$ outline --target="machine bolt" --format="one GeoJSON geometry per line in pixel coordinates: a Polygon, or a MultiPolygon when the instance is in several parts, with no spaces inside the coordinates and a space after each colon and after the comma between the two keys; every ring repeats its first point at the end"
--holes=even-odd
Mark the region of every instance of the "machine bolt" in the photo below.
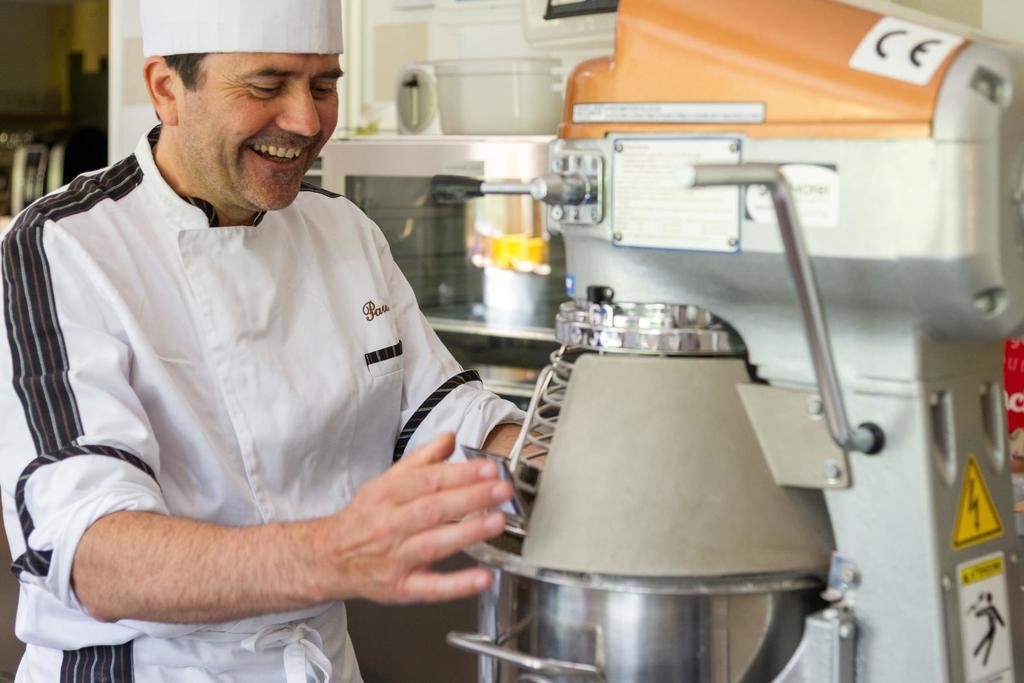
{"type": "Polygon", "coordinates": [[[975,90],[987,99],[993,102],[997,101],[996,93],[997,87],[993,82],[987,79],[978,79],[971,85],[975,90]]]}
{"type": "Polygon", "coordinates": [[[943,590],[948,592],[952,587],[952,581],[948,575],[944,575],[941,579],[941,586],[943,590]]]}
{"type": "Polygon", "coordinates": [[[730,237],[728,240],[728,246],[731,247],[735,247],[737,246],[739,242],[737,238],[735,237],[730,237]]]}
{"type": "Polygon", "coordinates": [[[562,220],[564,216],[564,212],[563,208],[559,206],[554,206],[556,207],[552,207],[550,214],[552,219],[558,221],[562,220]]]}
{"type": "Polygon", "coordinates": [[[997,304],[994,297],[989,294],[983,294],[976,297],[974,304],[975,308],[980,312],[988,314],[994,312],[997,304]]]}
{"type": "Polygon", "coordinates": [[[853,626],[849,623],[844,623],[839,626],[838,634],[840,638],[845,640],[851,638],[854,632],[853,626]]]}
{"type": "MultiPolygon", "coordinates": [[[[834,460],[829,460],[824,463],[824,474],[827,484],[832,485],[840,484],[843,473],[842,467],[834,460]]],[[[845,576],[847,570],[851,570],[856,573],[855,569],[849,566],[843,569],[843,580],[849,583],[845,576]]]]}
{"type": "Polygon", "coordinates": [[[730,144],[729,151],[733,153],[737,152],[739,148],[737,143],[735,142],[734,142],[730,144]]]}
{"type": "Polygon", "coordinates": [[[851,564],[844,565],[840,572],[840,578],[847,586],[856,587],[860,582],[860,576],[859,572],[855,566],[851,564]]]}
{"type": "Polygon", "coordinates": [[[994,287],[979,293],[975,296],[973,304],[975,309],[983,315],[989,316],[997,314],[1004,308],[1006,300],[1006,290],[999,287],[994,287]]]}
{"type": "Polygon", "coordinates": [[[613,236],[613,240],[616,242],[622,242],[623,238],[623,236],[621,232],[615,232],[613,236]]]}
{"type": "Polygon", "coordinates": [[[818,418],[822,417],[824,411],[823,404],[821,397],[817,395],[810,395],[807,400],[807,412],[810,417],[814,418],[818,418]]]}
{"type": "Polygon", "coordinates": [[[551,165],[552,171],[557,173],[562,171],[564,168],[565,161],[562,157],[558,157],[553,159],[551,165]]]}
{"type": "Polygon", "coordinates": [[[616,143],[615,147],[615,151],[621,154],[624,150],[624,145],[621,143],[616,143]]]}

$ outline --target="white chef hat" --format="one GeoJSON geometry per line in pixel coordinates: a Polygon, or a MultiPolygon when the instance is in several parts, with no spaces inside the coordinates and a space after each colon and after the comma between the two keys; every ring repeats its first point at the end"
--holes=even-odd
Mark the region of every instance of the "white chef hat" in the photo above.
{"type": "Polygon", "coordinates": [[[315,54],[334,54],[343,52],[341,0],[140,0],[144,52],[146,57],[215,52],[261,52],[315,54]]]}

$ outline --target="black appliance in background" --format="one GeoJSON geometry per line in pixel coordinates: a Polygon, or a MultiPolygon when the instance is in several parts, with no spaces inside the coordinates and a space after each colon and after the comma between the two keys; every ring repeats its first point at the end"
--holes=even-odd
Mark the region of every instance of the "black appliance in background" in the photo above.
{"type": "Polygon", "coordinates": [[[19,141],[5,149],[0,149],[0,215],[13,216],[41,197],[60,188],[69,183],[80,174],[104,168],[107,164],[107,136],[101,129],[93,127],[81,127],[39,135],[28,133],[8,133],[7,138],[19,141]]]}
{"type": "Polygon", "coordinates": [[[547,20],[551,20],[590,14],[613,13],[618,9],[618,0],[578,0],[574,1],[556,0],[548,0],[547,10],[544,17],[547,20]]]}

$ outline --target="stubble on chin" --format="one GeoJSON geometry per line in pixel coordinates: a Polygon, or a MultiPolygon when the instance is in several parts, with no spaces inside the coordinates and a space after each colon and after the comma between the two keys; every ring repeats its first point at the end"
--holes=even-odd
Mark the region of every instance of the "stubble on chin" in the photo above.
{"type": "Polygon", "coordinates": [[[261,179],[255,182],[250,180],[244,183],[240,193],[251,206],[255,206],[257,211],[275,211],[285,209],[295,201],[299,192],[304,173],[297,175],[293,172],[271,173],[269,179],[261,179]]]}

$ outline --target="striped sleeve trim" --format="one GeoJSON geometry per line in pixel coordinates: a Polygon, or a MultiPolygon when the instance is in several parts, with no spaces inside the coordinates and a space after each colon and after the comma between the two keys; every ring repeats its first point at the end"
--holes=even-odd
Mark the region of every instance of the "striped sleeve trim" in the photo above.
{"type": "Polygon", "coordinates": [[[400,340],[396,345],[368,353],[364,354],[367,367],[403,355],[403,345],[400,340]]]}
{"type": "Polygon", "coordinates": [[[78,455],[108,455],[141,466],[152,476],[153,472],[139,458],[115,449],[77,446],[77,441],[84,433],[81,416],[70,380],[68,353],[57,310],[49,261],[45,251],[43,236],[47,222],[61,220],[90,210],[104,200],[119,201],[142,183],[142,171],[133,155],[97,175],[77,177],[65,191],[38,201],[21,214],[2,243],[0,263],[4,285],[3,308],[6,332],[12,358],[12,384],[21,404],[37,457],[24,471],[17,486],[16,499],[27,550],[11,567],[18,575],[25,571],[38,576],[47,576],[52,553],[35,551],[27,545],[34,526],[24,499],[25,482],[39,467],[78,455]]]}
{"type": "Polygon", "coordinates": [[[300,191],[310,192],[322,195],[334,199],[340,198],[342,195],[335,193],[324,188],[305,181],[300,184],[300,191]]]}
{"type": "Polygon", "coordinates": [[[403,456],[410,440],[421,424],[435,407],[439,404],[452,392],[459,387],[470,382],[482,382],[478,371],[470,370],[461,373],[448,380],[425,400],[406,423],[399,436],[394,450],[393,461],[398,462],[403,456]]]}
{"type": "Polygon", "coordinates": [[[12,357],[14,387],[22,405],[37,453],[56,451],[64,444],[72,442],[82,431],[81,419],[67,373],[68,363],[66,346],[57,317],[49,265],[43,246],[43,231],[40,227],[15,229],[5,240],[3,252],[4,303],[7,334],[12,357]]]}
{"type": "Polygon", "coordinates": [[[134,466],[155,480],[156,476],[151,467],[138,457],[125,451],[106,446],[72,446],[55,453],[42,455],[33,460],[22,472],[16,485],[15,496],[16,507],[26,546],[26,552],[13,562],[12,571],[18,576],[27,571],[31,575],[42,577],[48,576],[53,552],[33,550],[28,544],[28,540],[35,529],[35,524],[28,509],[25,494],[27,484],[32,475],[42,467],[64,461],[74,457],[93,455],[113,458],[134,466]]]}
{"type": "Polygon", "coordinates": [[[133,641],[122,645],[89,647],[74,651],[64,651],[62,660],[59,683],[134,683],[133,641]]]}

